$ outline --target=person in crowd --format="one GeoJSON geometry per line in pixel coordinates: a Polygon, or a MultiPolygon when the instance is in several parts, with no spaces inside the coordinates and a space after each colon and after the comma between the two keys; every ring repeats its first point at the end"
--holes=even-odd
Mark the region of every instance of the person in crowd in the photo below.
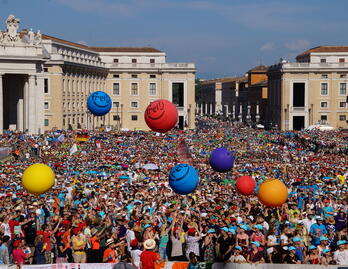
{"type": "Polygon", "coordinates": [[[0,264],[10,264],[9,254],[8,243],[9,245],[10,236],[6,235],[2,237],[2,243],[0,247],[0,264]]]}
{"type": "Polygon", "coordinates": [[[242,249],[240,246],[235,246],[233,253],[234,254],[230,257],[229,262],[236,263],[246,263],[246,261],[245,257],[241,255],[242,249]]]}
{"type": "Polygon", "coordinates": [[[44,264],[46,263],[45,256],[45,251],[46,247],[43,242],[43,235],[37,235],[34,241],[35,250],[34,253],[34,260],[35,264],[44,264]]]}
{"type": "Polygon", "coordinates": [[[346,246],[348,242],[344,240],[340,240],[337,242],[337,246],[338,248],[334,253],[334,259],[336,263],[336,264],[341,265],[347,265],[348,263],[348,250],[346,247],[346,246]]]}
{"type": "Polygon", "coordinates": [[[308,252],[306,257],[305,259],[305,263],[312,264],[319,264],[320,262],[320,257],[318,253],[317,247],[313,245],[310,245],[308,248],[308,252]]]}
{"type": "Polygon", "coordinates": [[[288,249],[288,253],[285,257],[285,262],[288,264],[300,264],[301,262],[296,255],[296,248],[294,246],[290,246],[288,249]]]}
{"type": "Polygon", "coordinates": [[[106,263],[116,263],[119,261],[118,258],[119,255],[117,251],[116,250],[116,245],[114,241],[115,240],[111,238],[106,241],[106,248],[103,255],[103,262],[106,263]]]}
{"type": "Polygon", "coordinates": [[[199,265],[197,257],[195,253],[194,252],[190,252],[189,255],[189,264],[187,268],[190,269],[201,269],[200,265],[199,265]]]}
{"type": "Polygon", "coordinates": [[[262,253],[259,249],[260,245],[260,243],[256,241],[252,241],[251,244],[251,249],[248,255],[247,259],[248,263],[256,264],[263,263],[264,263],[264,259],[262,253]]]}
{"type": "Polygon", "coordinates": [[[147,239],[144,243],[144,248],[145,250],[141,253],[140,257],[141,267],[143,269],[155,269],[155,265],[160,263],[163,262],[160,257],[158,253],[154,251],[156,247],[156,243],[155,240],[151,239],[147,239]]]}

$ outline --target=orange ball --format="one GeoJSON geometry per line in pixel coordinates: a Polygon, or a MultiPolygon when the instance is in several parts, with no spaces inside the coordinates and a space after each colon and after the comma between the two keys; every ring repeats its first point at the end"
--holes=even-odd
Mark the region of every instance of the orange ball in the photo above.
{"type": "Polygon", "coordinates": [[[288,192],[287,188],[283,182],[277,179],[269,179],[265,181],[259,186],[258,194],[258,198],[260,202],[269,207],[278,207],[285,203],[288,197],[288,192]]]}

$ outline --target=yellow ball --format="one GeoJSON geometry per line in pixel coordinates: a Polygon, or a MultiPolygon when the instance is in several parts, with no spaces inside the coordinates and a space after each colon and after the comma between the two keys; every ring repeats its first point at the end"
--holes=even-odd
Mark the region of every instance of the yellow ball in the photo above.
{"type": "Polygon", "coordinates": [[[38,195],[42,194],[46,192],[54,185],[54,181],[55,177],[54,173],[50,167],[44,164],[38,163],[39,164],[34,164],[28,167],[24,172],[22,176],[22,184],[23,186],[27,191],[28,192],[32,194],[38,195]]]}
{"type": "Polygon", "coordinates": [[[265,205],[269,207],[278,207],[285,203],[288,197],[288,192],[287,188],[283,182],[277,179],[269,179],[265,181],[259,186],[258,195],[259,201],[263,203],[265,205]]]}

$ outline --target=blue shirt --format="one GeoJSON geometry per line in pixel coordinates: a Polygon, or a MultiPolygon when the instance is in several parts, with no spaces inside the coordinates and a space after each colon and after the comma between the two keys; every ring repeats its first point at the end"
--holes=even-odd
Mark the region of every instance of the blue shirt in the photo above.
{"type": "Polygon", "coordinates": [[[0,264],[5,264],[2,257],[2,253],[5,249],[6,257],[7,264],[9,264],[9,256],[8,247],[6,245],[2,244],[0,248],[0,264]]]}
{"type": "Polygon", "coordinates": [[[329,207],[325,207],[321,210],[323,210],[324,218],[327,218],[329,216],[335,216],[332,214],[328,214],[328,212],[334,213],[334,208],[331,206],[327,206],[329,207]]]}
{"type": "Polygon", "coordinates": [[[318,245],[320,244],[320,236],[321,236],[328,233],[327,232],[325,225],[321,224],[319,225],[316,223],[315,223],[311,225],[310,230],[310,234],[313,234],[313,244],[318,245]]]}
{"type": "Polygon", "coordinates": [[[303,249],[300,247],[296,247],[296,251],[295,254],[302,263],[304,259],[303,249]]]}

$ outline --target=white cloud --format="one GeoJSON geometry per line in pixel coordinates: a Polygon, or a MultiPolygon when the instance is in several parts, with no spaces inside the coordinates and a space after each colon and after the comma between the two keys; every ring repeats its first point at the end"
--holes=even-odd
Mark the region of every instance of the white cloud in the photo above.
{"type": "Polygon", "coordinates": [[[311,43],[309,40],[295,40],[293,41],[287,42],[283,45],[288,49],[294,51],[303,50],[308,49],[310,47],[311,43]]]}
{"type": "Polygon", "coordinates": [[[268,42],[266,43],[260,47],[260,51],[268,51],[273,50],[274,46],[275,45],[271,42],[268,42]]]}

